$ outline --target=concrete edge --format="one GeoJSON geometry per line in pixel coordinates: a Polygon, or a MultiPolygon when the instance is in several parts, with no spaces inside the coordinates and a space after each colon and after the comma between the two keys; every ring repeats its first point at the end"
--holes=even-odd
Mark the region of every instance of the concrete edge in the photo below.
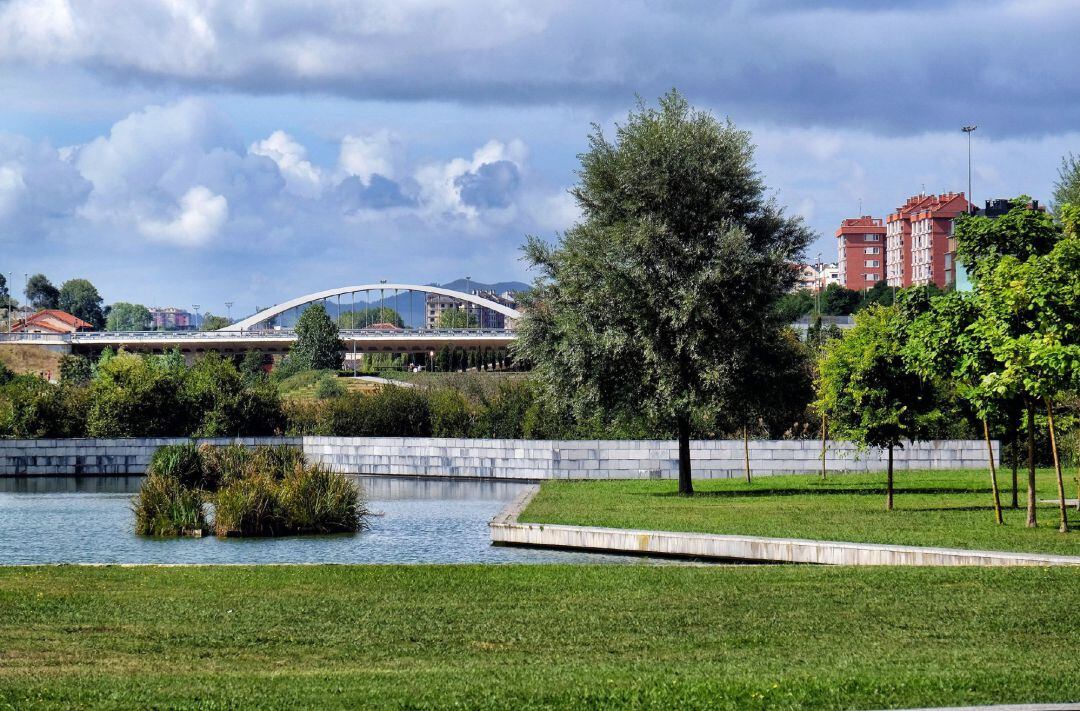
{"type": "Polygon", "coordinates": [[[521,523],[517,519],[540,489],[534,485],[517,497],[488,523],[493,544],[584,550],[599,552],[702,559],[842,565],[998,566],[1080,566],[1080,556],[959,549],[734,535],[609,528],[555,524],[521,523]]]}

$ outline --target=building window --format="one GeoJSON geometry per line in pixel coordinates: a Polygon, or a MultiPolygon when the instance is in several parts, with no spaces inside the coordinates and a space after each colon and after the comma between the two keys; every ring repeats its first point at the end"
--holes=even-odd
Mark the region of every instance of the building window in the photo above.
{"type": "Polygon", "coordinates": [[[880,247],[867,247],[863,249],[865,254],[880,254],[880,247]]]}
{"type": "Polygon", "coordinates": [[[877,260],[865,260],[864,266],[870,268],[876,268],[880,266],[879,261],[877,260]]]}
{"type": "Polygon", "coordinates": [[[880,241],[880,235],[876,234],[868,234],[864,236],[866,241],[875,242],[880,241]]]}

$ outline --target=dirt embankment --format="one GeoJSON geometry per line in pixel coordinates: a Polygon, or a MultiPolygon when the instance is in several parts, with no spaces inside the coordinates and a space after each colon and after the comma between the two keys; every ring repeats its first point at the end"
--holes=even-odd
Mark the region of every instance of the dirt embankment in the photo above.
{"type": "Polygon", "coordinates": [[[16,374],[49,374],[53,380],[59,379],[60,359],[64,354],[39,345],[28,345],[0,344],[0,361],[16,374]]]}

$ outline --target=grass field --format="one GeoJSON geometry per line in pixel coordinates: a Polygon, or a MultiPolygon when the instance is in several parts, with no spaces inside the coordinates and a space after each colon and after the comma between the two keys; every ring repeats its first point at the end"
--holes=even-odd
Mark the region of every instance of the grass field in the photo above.
{"type": "MultiPolygon", "coordinates": [[[[835,474],[824,481],[812,475],[759,477],[750,484],[741,479],[695,481],[695,497],[676,496],[674,481],[547,481],[519,519],[526,522],[800,538],[1080,555],[1080,530],[1065,534],[1057,532],[1058,514],[1056,502],[1038,505],[1039,528],[1026,529],[1024,508],[1005,511],[1006,526],[994,525],[989,478],[987,471],[897,472],[895,511],[884,511],[884,474],[835,474]]],[[[1037,471],[1038,499],[1057,499],[1056,482],[1051,469],[1037,471]]],[[[1075,525],[1080,529],[1080,512],[1069,509],[1075,525]]],[[[1070,475],[1066,490],[1075,497],[1075,483],[1070,475]]],[[[1020,503],[1023,508],[1026,496],[1022,472],[1020,503]]],[[[1003,504],[1010,502],[1008,491],[1002,493],[1003,504]]]]}
{"type": "Polygon", "coordinates": [[[300,372],[281,381],[278,385],[278,391],[282,398],[290,400],[317,400],[316,392],[320,379],[331,378],[348,391],[356,391],[366,393],[372,392],[382,386],[374,382],[348,377],[338,377],[333,371],[319,371],[314,370],[300,372]]]}
{"type": "Polygon", "coordinates": [[[0,708],[138,707],[197,708],[457,707],[486,708],[864,708],[1080,700],[1080,656],[1074,654],[1078,631],[1068,623],[1080,603],[1080,571],[1065,569],[826,568],[798,566],[720,566],[363,566],[168,568],[0,568],[0,708]]]}

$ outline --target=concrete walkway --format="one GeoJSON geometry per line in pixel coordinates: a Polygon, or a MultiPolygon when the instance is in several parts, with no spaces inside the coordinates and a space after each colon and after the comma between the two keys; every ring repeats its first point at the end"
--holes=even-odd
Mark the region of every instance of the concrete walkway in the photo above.
{"type": "Polygon", "coordinates": [[[586,550],[644,555],[681,557],[711,560],[804,563],[842,565],[1008,566],[1080,565],[1080,557],[1031,553],[974,550],[748,536],[608,528],[519,522],[518,518],[539,489],[538,485],[523,493],[489,523],[492,542],[496,544],[586,550]]]}

